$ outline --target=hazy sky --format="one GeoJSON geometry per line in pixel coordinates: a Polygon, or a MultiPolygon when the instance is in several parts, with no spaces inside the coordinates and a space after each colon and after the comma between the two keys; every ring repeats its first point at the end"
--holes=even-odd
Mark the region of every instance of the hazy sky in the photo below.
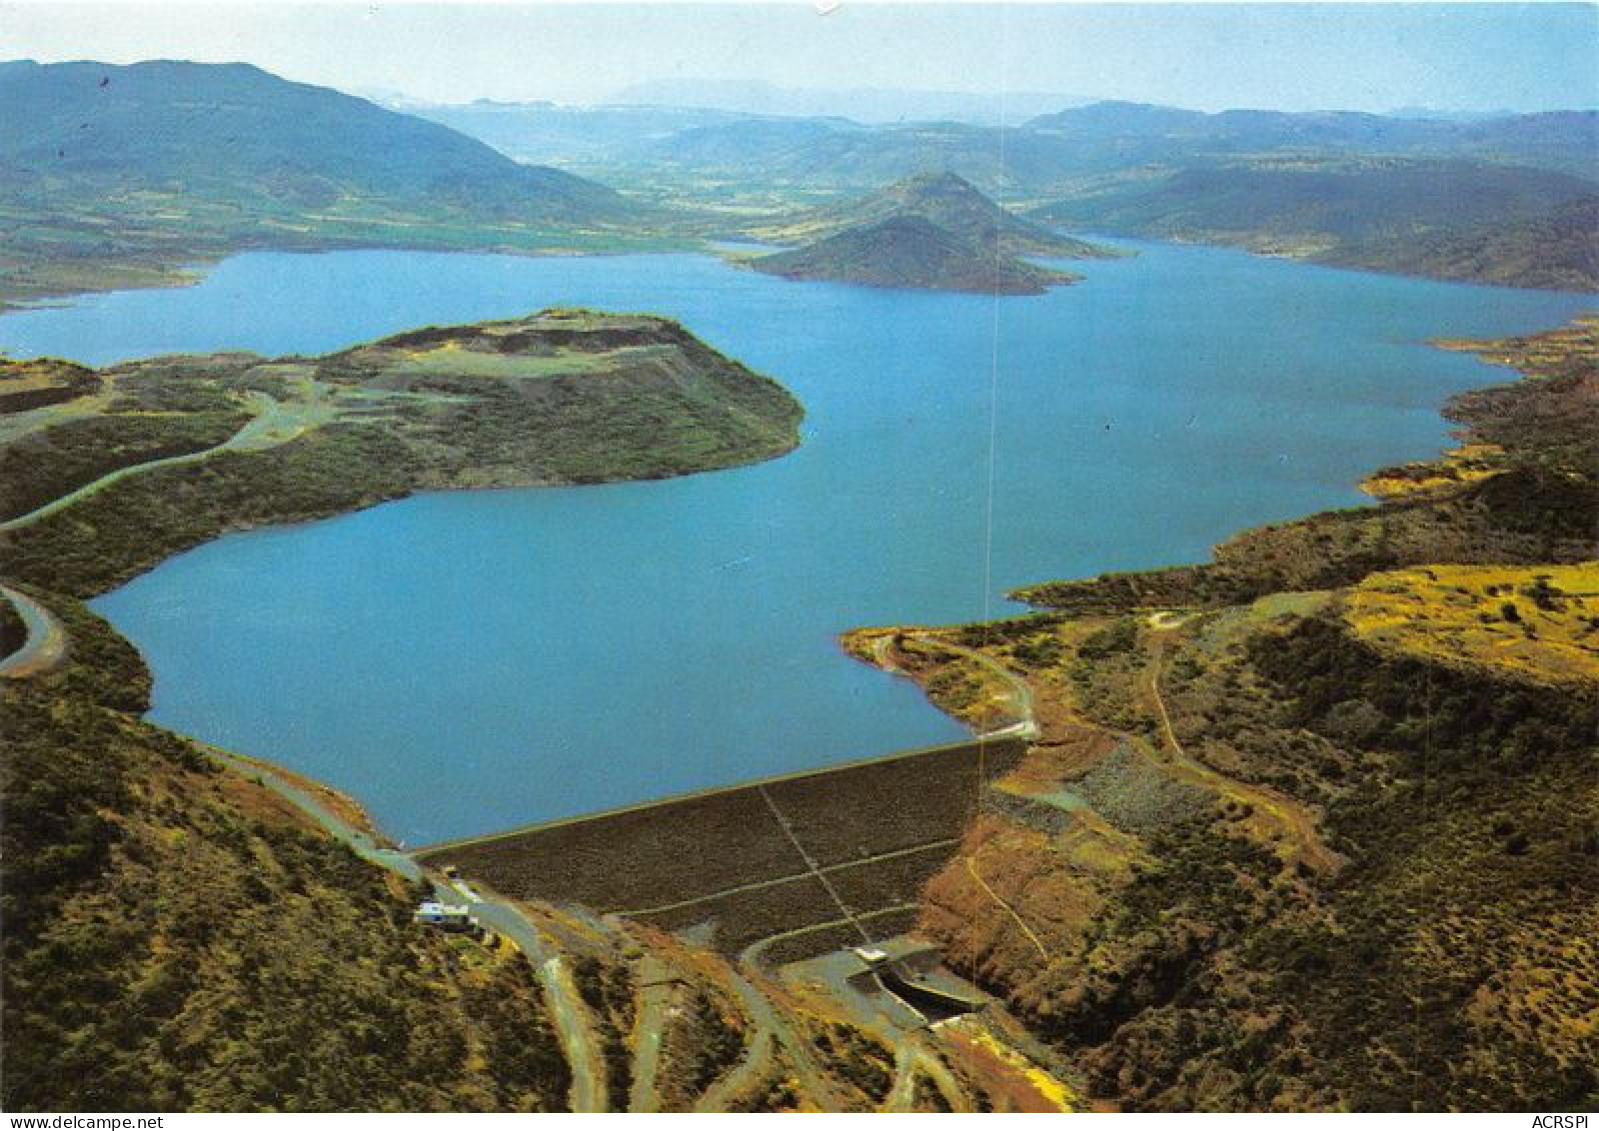
{"type": "Polygon", "coordinates": [[[875,87],[954,91],[1022,90],[1158,102],[1204,109],[1232,107],[1386,110],[1410,105],[1455,110],[1587,108],[1599,101],[1599,6],[1591,4],[995,5],[841,3],[825,15],[813,4],[488,5],[439,4],[18,4],[0,0],[0,57],[123,62],[155,57],[252,62],[286,77],[352,90],[384,89],[439,102],[478,98],[597,101],[635,82],[675,78],[758,79],[799,88],[875,87]]]}

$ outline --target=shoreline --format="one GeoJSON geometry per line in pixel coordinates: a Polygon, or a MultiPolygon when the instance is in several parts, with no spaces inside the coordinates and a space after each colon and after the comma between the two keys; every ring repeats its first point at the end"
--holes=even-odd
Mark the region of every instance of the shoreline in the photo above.
{"type": "MultiPolygon", "coordinates": [[[[537,416],[524,418],[523,449],[536,454],[530,461],[508,453],[495,435],[496,416],[430,436],[395,408],[388,429],[350,429],[365,401],[347,415],[339,406],[360,399],[368,381],[386,379],[381,363],[353,384],[341,371],[311,382],[320,389],[318,415],[290,435],[242,444],[271,413],[260,412],[230,439],[202,451],[118,467],[0,525],[0,544],[22,561],[5,575],[82,600],[96,600],[180,554],[230,534],[320,521],[425,493],[580,486],[657,481],[757,465],[791,454],[801,446],[807,409],[784,385],[701,340],[675,319],[649,314],[554,307],[509,320],[534,323],[535,334],[551,319],[641,320],[667,336],[685,371],[666,383],[648,367],[608,374],[587,393],[579,385],[561,393],[576,410],[604,413],[582,426],[616,440],[595,462],[574,442],[560,448],[537,416]],[[67,538],[64,524],[87,513],[67,503],[83,502],[104,531],[122,528],[127,516],[96,514],[90,501],[105,486],[140,477],[141,472],[203,465],[219,469],[224,484],[182,510],[165,513],[151,499],[135,496],[122,509],[156,522],[157,537],[128,545],[116,541],[89,565],[74,560],[63,573],[52,569],[50,556],[28,551],[67,538]],[[698,433],[672,447],[641,436],[639,413],[665,413],[698,433]],[[259,457],[271,448],[284,453],[276,462],[239,464],[234,457],[259,457]],[[215,496],[231,488],[251,505],[227,507],[215,496]],[[425,445],[448,435],[444,459],[425,445]],[[696,408],[695,395],[706,396],[715,413],[696,408]],[[539,457],[537,440],[547,441],[553,454],[539,457]],[[359,448],[376,444],[381,458],[359,448]]],[[[267,355],[234,350],[157,355],[94,368],[135,379],[161,363],[228,360],[252,370],[287,364],[337,368],[361,353],[404,350],[406,335],[422,332],[468,334],[509,324],[502,319],[460,325],[416,327],[316,355],[267,355]]],[[[498,408],[508,382],[485,379],[479,398],[498,408]]],[[[271,395],[252,394],[282,415],[271,395]]],[[[553,326],[549,333],[570,333],[566,326],[553,326]]]]}
{"type": "Polygon", "coordinates": [[[57,286],[46,283],[38,289],[17,289],[0,280],[0,315],[69,306],[77,299],[126,291],[179,289],[199,285],[217,266],[235,257],[255,253],[313,255],[366,251],[425,252],[465,255],[504,255],[531,258],[595,258],[639,254],[669,254],[700,253],[717,256],[703,237],[661,236],[661,244],[638,247],[616,246],[531,248],[512,244],[456,246],[427,243],[335,241],[305,245],[292,243],[235,247],[209,254],[199,253],[176,262],[107,261],[91,268],[92,277],[57,286]]]}
{"type": "MultiPolygon", "coordinates": [[[[835,763],[651,798],[621,806],[449,839],[415,849],[419,853],[483,842],[703,796],[711,796],[757,784],[803,778],[831,771],[916,756],[949,745],[961,745],[990,736],[976,735],[964,742],[893,751],[835,763]]],[[[619,478],[588,482],[546,480],[474,486],[469,485],[415,488],[391,497],[378,498],[352,506],[292,517],[285,521],[261,521],[230,526],[115,580],[81,599],[90,602],[151,571],[175,557],[228,535],[272,530],[323,521],[424,494],[476,491],[522,490],[551,487],[596,486],[615,483],[648,482],[675,476],[655,476],[640,478],[619,478]]],[[[360,799],[309,775],[278,765],[267,758],[228,750],[231,756],[260,763],[300,783],[348,802],[373,834],[391,842],[360,799]]],[[[1473,354],[1490,372],[1504,370],[1522,380],[1534,380],[1497,353],[1496,344],[1506,339],[1483,341],[1454,337],[1430,339],[1425,343],[1432,348],[1473,354]]],[[[792,446],[787,450],[708,470],[729,470],[758,465],[794,451],[792,446]]],[[[1363,511],[1381,507],[1386,500],[1379,496],[1343,509],[1363,511]]],[[[203,747],[215,745],[200,737],[164,727],[160,728],[203,747]]],[[[1428,461],[1413,461],[1420,465],[1446,460],[1453,448],[1443,448],[1428,461]]],[[[1564,325],[1578,325],[1599,317],[1599,312],[1578,316],[1564,325]]],[[[1275,523],[1247,526],[1228,537],[1233,539],[1275,523]]],[[[1357,488],[1389,469],[1377,469],[1353,486],[1357,488]]],[[[1027,610],[1021,616],[1048,607],[1022,602],[1027,610]]],[[[1180,570],[1203,565],[1203,561],[1175,566],[1180,570]]],[[[1489,380],[1473,388],[1489,388],[1496,382],[1489,380]]],[[[316,253],[350,249],[329,248],[316,253]]],[[[139,657],[142,664],[147,662],[141,650],[139,657]]],[[[1435,410],[1442,417],[1444,405],[1435,410]]],[[[844,629],[840,632],[854,632],[858,629],[844,629]]],[[[700,474],[696,471],[681,474],[700,474]]]]}

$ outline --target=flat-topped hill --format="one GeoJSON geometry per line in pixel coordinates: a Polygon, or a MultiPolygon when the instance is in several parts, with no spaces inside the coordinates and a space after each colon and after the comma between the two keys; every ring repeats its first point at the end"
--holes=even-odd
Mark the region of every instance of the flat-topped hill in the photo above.
{"type": "Polygon", "coordinates": [[[828,236],[806,247],[761,257],[749,263],[756,270],[796,280],[833,281],[880,287],[1010,294],[1040,294],[1050,286],[1074,281],[1075,276],[1040,267],[941,227],[922,216],[897,216],[828,236]]]}
{"type": "MultiPolygon", "coordinates": [[[[424,489],[576,483],[668,477],[768,459],[796,447],[803,409],[783,387],[714,350],[676,323],[652,316],[549,310],[520,319],[415,330],[320,357],[268,359],[246,353],[171,356],[130,362],[99,371],[74,370],[76,386],[48,390],[54,402],[0,414],[0,549],[8,575],[79,593],[91,593],[224,530],[336,513],[424,489]]],[[[20,382],[37,382],[36,363],[0,362],[0,389],[11,369],[20,382]]]]}

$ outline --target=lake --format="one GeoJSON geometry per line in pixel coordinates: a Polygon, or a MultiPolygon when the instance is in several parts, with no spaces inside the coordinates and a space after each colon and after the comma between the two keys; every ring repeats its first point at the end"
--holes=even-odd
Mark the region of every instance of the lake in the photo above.
{"type": "Polygon", "coordinates": [[[0,347],[20,357],[51,353],[96,364],[167,351],[245,348],[269,354],[322,352],[412,326],[513,316],[555,304],[659,312],[792,389],[809,410],[799,451],[767,464],[665,482],[425,495],[321,522],[226,537],[171,560],[94,604],[143,650],[156,675],[153,720],[235,749],[271,758],[352,792],[391,834],[415,845],[961,736],[912,686],[843,657],[834,634],[862,624],[954,622],[1014,612],[1005,590],[1032,581],[1204,559],[1211,544],[1248,526],[1363,501],[1354,484],[1376,466],[1434,454],[1448,439],[1437,409],[1450,393],[1507,376],[1470,357],[1428,347],[1436,336],[1493,336],[1550,328],[1593,305],[1589,296],[1469,287],[1325,269],[1216,249],[1136,243],[1137,257],[1074,264],[1087,281],[1040,296],[993,298],[786,282],[692,255],[544,259],[398,252],[239,255],[190,288],[111,293],[0,317],[0,347]]]}

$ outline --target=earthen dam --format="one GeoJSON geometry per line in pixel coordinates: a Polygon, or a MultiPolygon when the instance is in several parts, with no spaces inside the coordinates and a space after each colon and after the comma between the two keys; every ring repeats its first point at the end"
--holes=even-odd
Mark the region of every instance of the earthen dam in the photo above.
{"type": "Polygon", "coordinates": [[[422,849],[416,857],[431,868],[452,867],[508,897],[577,905],[681,933],[726,953],[778,964],[899,934],[914,923],[921,887],[954,856],[962,832],[982,805],[990,783],[1014,767],[1025,751],[1025,741],[1008,738],[971,740],[735,785],[422,849]]]}

